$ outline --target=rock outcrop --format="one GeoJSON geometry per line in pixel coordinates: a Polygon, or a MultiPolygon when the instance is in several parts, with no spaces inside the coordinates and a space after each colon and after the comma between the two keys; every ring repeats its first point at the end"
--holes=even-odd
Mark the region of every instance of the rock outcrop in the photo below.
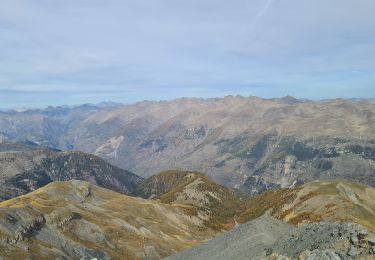
{"type": "MultiPolygon", "coordinates": [[[[13,227],[14,230],[15,228],[14,236],[12,237],[7,237],[6,240],[9,243],[16,243],[30,239],[38,231],[43,227],[45,223],[45,219],[43,215],[41,215],[37,217],[27,221],[26,223],[17,223],[17,227],[13,227]]],[[[18,221],[18,220],[10,215],[7,215],[7,219],[11,218],[14,222],[14,220],[18,221]]]]}
{"type": "Polygon", "coordinates": [[[368,258],[371,256],[370,247],[368,240],[368,232],[361,226],[357,224],[347,223],[333,223],[323,222],[321,223],[308,224],[298,227],[294,227],[286,234],[278,240],[275,243],[272,247],[272,251],[285,256],[291,257],[291,259],[318,259],[322,257],[321,259],[349,259],[368,258]]]}

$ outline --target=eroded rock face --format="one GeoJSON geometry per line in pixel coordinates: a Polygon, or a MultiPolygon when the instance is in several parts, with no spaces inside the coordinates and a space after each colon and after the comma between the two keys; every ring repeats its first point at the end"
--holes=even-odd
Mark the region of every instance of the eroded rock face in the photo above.
{"type": "Polygon", "coordinates": [[[41,229],[42,229],[45,224],[46,221],[43,215],[41,215],[25,222],[20,219],[11,215],[7,215],[7,220],[12,223],[13,227],[9,229],[15,230],[14,235],[13,237],[7,237],[6,239],[7,243],[16,243],[27,240],[34,236],[41,229]]]}
{"type": "Polygon", "coordinates": [[[71,214],[64,218],[58,223],[57,222],[57,226],[61,228],[63,227],[68,223],[73,220],[77,220],[81,219],[81,215],[79,213],[73,212],[71,214]]]}
{"type": "Polygon", "coordinates": [[[297,139],[294,137],[276,137],[268,138],[267,145],[272,148],[268,152],[261,155],[258,159],[253,158],[254,161],[262,161],[260,165],[253,165],[253,174],[245,182],[241,189],[251,194],[256,194],[264,191],[271,187],[282,187],[280,188],[292,187],[305,182],[320,179],[345,179],[373,186],[375,185],[375,179],[374,174],[375,170],[374,163],[375,146],[373,144],[361,145],[356,145],[350,140],[326,138],[321,137],[316,139],[297,139]]]}

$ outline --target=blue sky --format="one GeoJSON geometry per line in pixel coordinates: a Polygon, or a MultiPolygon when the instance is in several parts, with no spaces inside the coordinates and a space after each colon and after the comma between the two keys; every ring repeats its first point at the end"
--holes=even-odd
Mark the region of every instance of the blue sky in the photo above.
{"type": "Polygon", "coordinates": [[[141,100],[165,100],[184,96],[213,97],[235,94],[271,97],[290,95],[302,98],[320,99],[341,97],[346,98],[356,97],[375,98],[375,0],[207,0],[0,0],[0,108],[25,106],[30,107],[110,101],[129,103],[141,100]]]}

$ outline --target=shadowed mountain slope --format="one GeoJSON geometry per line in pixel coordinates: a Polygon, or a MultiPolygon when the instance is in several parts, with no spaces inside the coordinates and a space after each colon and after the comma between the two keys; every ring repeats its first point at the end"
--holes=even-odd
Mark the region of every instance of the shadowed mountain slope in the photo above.
{"type": "Polygon", "coordinates": [[[85,180],[103,187],[126,194],[132,194],[137,186],[143,179],[132,173],[113,166],[96,156],[79,152],[64,152],[41,147],[34,144],[30,144],[2,142],[0,145],[0,200],[3,200],[15,197],[37,189],[51,182],[56,181],[73,180],[71,179],[85,180]]]}

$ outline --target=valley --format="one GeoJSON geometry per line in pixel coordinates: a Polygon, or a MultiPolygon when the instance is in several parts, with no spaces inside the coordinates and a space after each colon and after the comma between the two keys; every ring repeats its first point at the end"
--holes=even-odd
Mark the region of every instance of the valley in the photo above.
{"type": "Polygon", "coordinates": [[[90,105],[71,107],[54,107],[19,112],[11,111],[0,113],[0,135],[3,139],[11,141],[27,141],[61,150],[78,150],[96,155],[121,168],[126,169],[143,177],[148,177],[159,172],[173,169],[202,172],[217,182],[227,186],[240,189],[250,194],[257,194],[269,189],[288,187],[317,179],[347,179],[370,185],[375,185],[374,173],[375,169],[375,103],[362,100],[357,101],[341,99],[322,101],[303,101],[290,97],[275,99],[263,99],[255,97],[230,96],[223,98],[209,99],[185,98],[162,102],[141,102],[131,105],[96,106],[90,105]]]}
{"type": "Polygon", "coordinates": [[[346,181],[318,181],[307,183],[297,188],[275,190],[250,198],[213,182],[201,173],[170,171],[161,173],[143,181],[137,188],[137,194],[148,198],[133,197],[119,193],[79,180],[53,182],[32,192],[0,203],[0,243],[1,255],[7,259],[18,259],[27,257],[73,259],[91,258],[104,259],[160,259],[168,256],[172,259],[245,259],[250,254],[256,259],[279,259],[275,256],[296,257],[301,254],[312,255],[328,253],[341,259],[355,259],[350,257],[361,256],[365,259],[371,259],[373,250],[371,246],[375,237],[375,211],[374,200],[375,188],[346,181]],[[353,246],[356,254],[347,256],[353,246]]]}

